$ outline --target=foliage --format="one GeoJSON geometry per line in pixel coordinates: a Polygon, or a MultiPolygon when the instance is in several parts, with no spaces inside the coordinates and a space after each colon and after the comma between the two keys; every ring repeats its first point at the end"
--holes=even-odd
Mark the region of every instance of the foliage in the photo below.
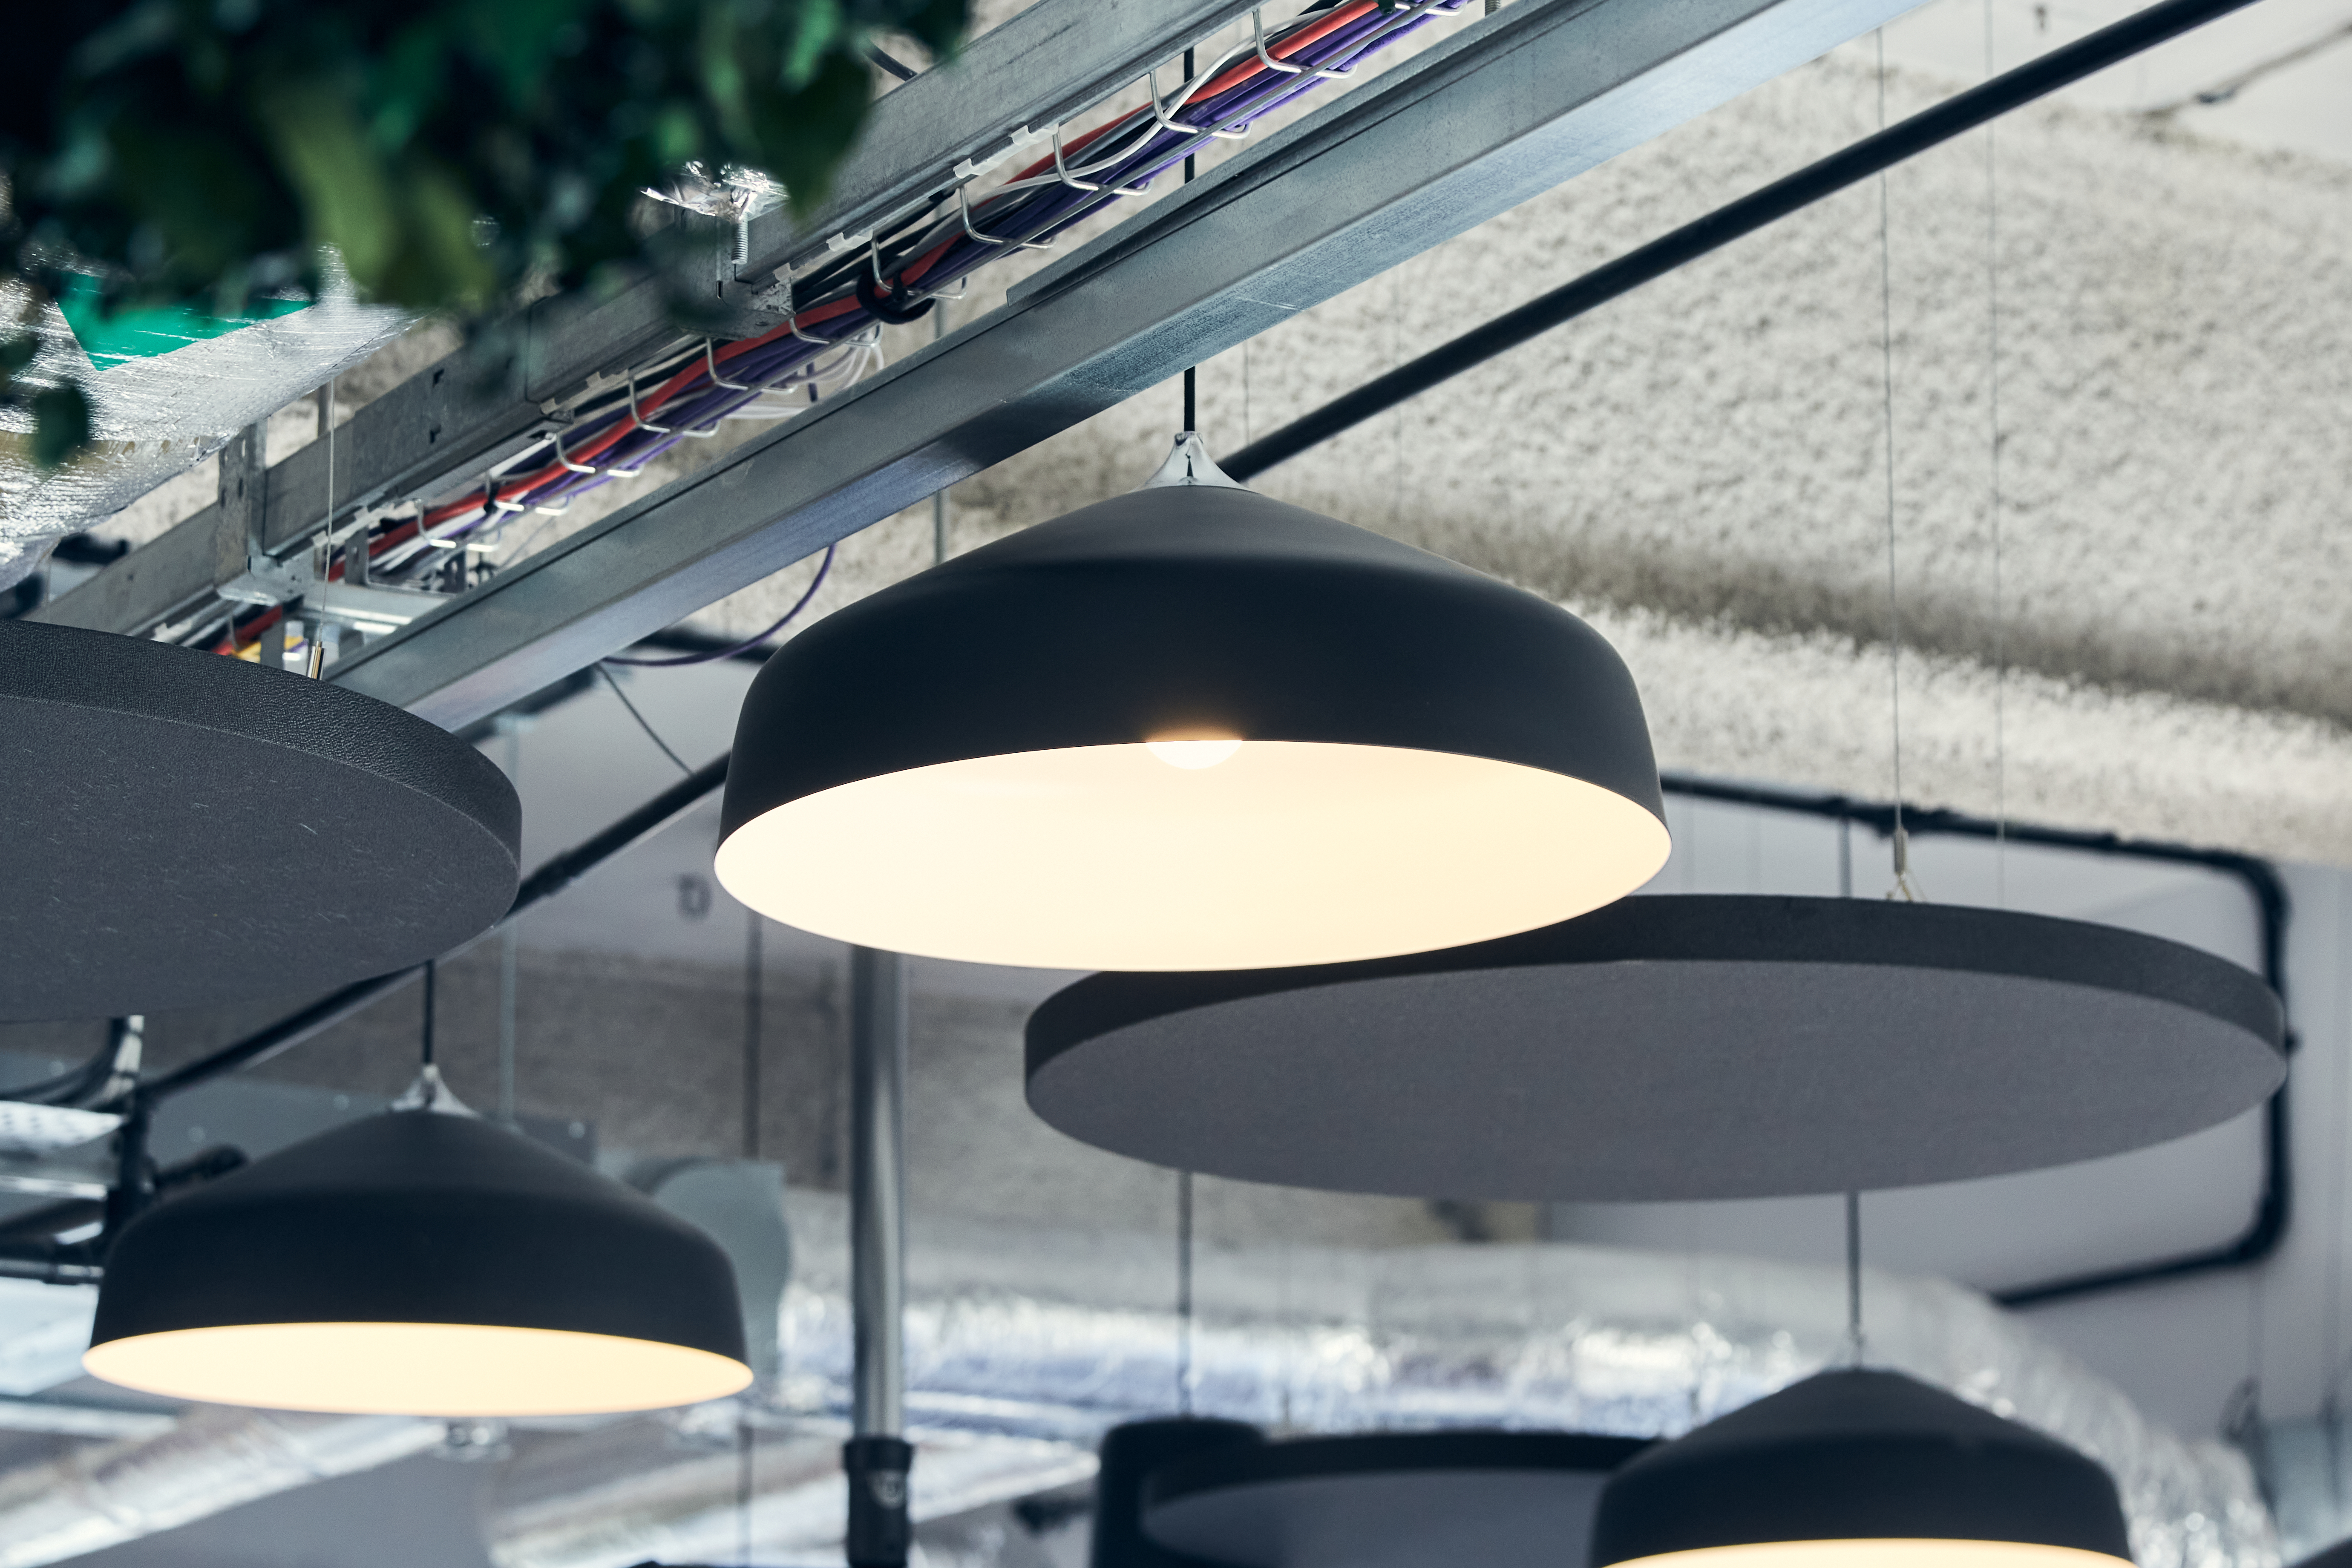
{"type": "MultiPolygon", "coordinates": [[[[592,286],[631,261],[658,261],[664,231],[643,221],[640,189],[666,184],[686,163],[757,168],[782,183],[794,207],[814,209],[858,131],[873,94],[866,40],[877,28],[901,29],[941,55],[958,43],[969,0],[53,0],[14,9],[8,40],[17,86],[0,97],[0,167],[10,201],[0,228],[0,269],[50,297],[68,269],[97,274],[110,305],[191,304],[230,317],[255,296],[316,290],[329,247],[364,299],[478,319],[530,283],[592,286]]],[[[37,407],[45,458],[52,461],[85,440],[68,427],[88,413],[73,391],[37,407]]],[[[39,400],[19,379],[28,349],[0,352],[0,394],[21,405],[39,400]]]]}

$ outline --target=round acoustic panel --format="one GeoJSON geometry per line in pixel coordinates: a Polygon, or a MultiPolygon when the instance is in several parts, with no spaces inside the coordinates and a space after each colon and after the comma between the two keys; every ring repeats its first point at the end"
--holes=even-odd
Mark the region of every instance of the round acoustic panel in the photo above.
{"type": "Polygon", "coordinates": [[[1895,1187],[2041,1168],[2141,1148],[2213,1125],[2257,1105],[2284,1077],[2281,1003],[2251,972],[2194,949],[2110,927],[1983,909],[1789,896],[1664,896],[1631,899],[1572,921],[1495,942],[1407,957],[1278,971],[1093,975],[1046,1000],[1027,1028],[1028,1100],[1052,1126],[1099,1147],[1171,1167],[1255,1181],[1354,1192],[1466,1198],[1610,1201],[1727,1198],[1895,1187]]]}
{"type": "Polygon", "coordinates": [[[396,708],[323,682],[179,647],[69,627],[0,621],[0,843],[5,843],[6,895],[0,907],[0,1020],[109,1016],[322,991],[425,960],[479,932],[504,912],[516,886],[520,805],[503,774],[469,744],[396,708]]]}
{"type": "Polygon", "coordinates": [[[1651,1444],[1642,1439],[1550,1433],[1453,1431],[1310,1438],[1245,1447],[1180,1459],[1153,1472],[1145,1488],[1144,1531],[1161,1547],[1235,1568],[1454,1568],[1460,1564],[1547,1563],[1558,1568],[1585,1568],[1594,1510],[1609,1473],[1651,1444]]]}

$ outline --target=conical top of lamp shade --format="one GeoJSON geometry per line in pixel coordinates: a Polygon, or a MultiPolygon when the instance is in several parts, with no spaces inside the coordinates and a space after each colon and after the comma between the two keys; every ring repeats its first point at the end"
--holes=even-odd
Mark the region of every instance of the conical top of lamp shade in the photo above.
{"type": "Polygon", "coordinates": [[[1151,1539],[1143,1525],[1147,1485],[1153,1474],[1172,1462],[1209,1453],[1260,1446],[1265,1440],[1257,1427],[1235,1421],[1186,1416],[1134,1421],[1108,1430],[1100,1446],[1089,1559],[1090,1568],[1216,1568],[1205,1560],[1168,1549],[1151,1539]]]}
{"type": "Polygon", "coordinates": [[[1654,875],[1669,849],[1654,762],[1632,677],[1603,638],[1556,605],[1440,558],[1232,485],[1160,484],[1097,504],[935,567],[827,617],[772,657],[746,696],[730,766],[716,873],[733,895],[773,919],[858,944],[929,956],[1045,967],[1163,970],[1271,967],[1419,952],[1530,929],[1613,901],[1654,875]]]}
{"type": "Polygon", "coordinates": [[[2098,1464],[2066,1446],[1898,1373],[1846,1369],[1818,1374],[1645,1453],[1619,1470],[1603,1492],[1594,1527],[1592,1563],[1599,1568],[1628,1563],[1673,1564],[1676,1568],[2105,1568],[2130,1557],[2126,1528],[2114,1482],[2098,1464]]]}
{"type": "Polygon", "coordinates": [[[171,1397],[289,1409],[459,1416],[550,1415],[670,1407],[736,1393],[751,1382],[733,1268],[715,1241],[634,1192],[512,1131],[467,1115],[396,1110],[294,1145],[189,1194],[163,1201],[131,1223],[110,1252],[85,1369],[108,1381],[171,1397]]]}

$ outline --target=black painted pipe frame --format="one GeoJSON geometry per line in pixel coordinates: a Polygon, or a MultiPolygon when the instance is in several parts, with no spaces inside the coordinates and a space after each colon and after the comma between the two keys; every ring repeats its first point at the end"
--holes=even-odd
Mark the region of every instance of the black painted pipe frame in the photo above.
{"type": "Polygon", "coordinates": [[[1969,89],[1633,250],[1393,370],[1221,458],[1222,470],[1237,480],[1246,480],[1440,384],[1720,247],[2042,96],[2245,5],[2253,0],[2165,0],[2141,12],[1969,89]]]}

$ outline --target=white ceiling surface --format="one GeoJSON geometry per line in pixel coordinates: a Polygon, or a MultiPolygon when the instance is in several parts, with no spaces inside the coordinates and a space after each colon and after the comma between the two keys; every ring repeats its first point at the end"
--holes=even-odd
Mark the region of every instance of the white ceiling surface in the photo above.
{"type": "MultiPolygon", "coordinates": [[[[2254,79],[2226,102],[2154,114],[2352,24],[2352,0],[2266,0],[2000,121],[1990,210],[1986,135],[1975,132],[1898,167],[1886,182],[1905,793],[1958,807],[2352,865],[2352,658],[2341,590],[2352,568],[2352,40],[2254,79]],[[1998,328],[2000,505],[1993,526],[1990,347],[1998,328]]],[[[1579,609],[1620,647],[1640,683],[1666,765],[1885,797],[1894,792],[1878,186],[1873,182],[1830,198],[1271,471],[1260,488],[1506,577],[1579,609]]],[[[1202,366],[1201,419],[1213,449],[1226,452],[1462,331],[1871,132],[1879,121],[1874,42],[1859,40],[1202,366]]],[[[1171,382],[955,488],[950,548],[959,551],[1133,486],[1152,468],[1178,416],[1171,382]]],[[[1914,112],[1984,74],[1986,0],[1936,0],[1887,29],[1889,116],[1914,112]]],[[[849,540],[814,610],[822,614],[926,563],[928,508],[849,540]]],[[[2137,7],[1993,0],[1993,58],[2004,68],[2137,7]]],[[[803,566],[711,608],[705,625],[746,633],[774,618],[807,579],[803,566]]],[[[1027,258],[977,279],[955,322],[989,310],[1027,258]]],[[[893,333],[893,358],[929,337],[929,321],[893,333]]]]}

